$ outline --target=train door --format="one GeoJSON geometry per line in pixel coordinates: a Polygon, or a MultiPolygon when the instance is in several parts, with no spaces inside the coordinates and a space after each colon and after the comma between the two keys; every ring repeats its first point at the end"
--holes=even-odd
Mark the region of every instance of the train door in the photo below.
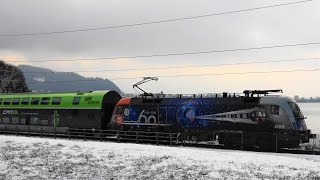
{"type": "Polygon", "coordinates": [[[159,106],[159,111],[158,115],[159,119],[158,117],[159,121],[158,122],[161,128],[163,128],[167,130],[169,130],[169,127],[173,126],[172,125],[172,123],[171,123],[169,118],[168,115],[170,108],[170,106],[169,108],[166,104],[166,106],[159,106]]]}
{"type": "Polygon", "coordinates": [[[29,116],[26,116],[25,126],[26,125],[30,125],[31,118],[32,117],[28,115],[29,116]]]}
{"type": "MultiPolygon", "coordinates": [[[[59,123],[59,126],[66,127],[76,127],[76,124],[72,124],[76,122],[77,121],[73,121],[73,119],[77,113],[76,114],[75,110],[67,109],[62,109],[64,110],[57,111],[56,117],[56,121],[57,119],[59,123]]],[[[54,123],[54,119],[53,117],[53,121],[54,123]]]]}
{"type": "Polygon", "coordinates": [[[58,111],[59,110],[54,110],[53,113],[53,121],[54,127],[58,127],[60,123],[60,117],[58,111]]]}
{"type": "Polygon", "coordinates": [[[101,129],[107,129],[107,127],[110,122],[112,115],[115,105],[116,104],[109,103],[105,103],[104,101],[104,103],[101,110],[101,129]]]}

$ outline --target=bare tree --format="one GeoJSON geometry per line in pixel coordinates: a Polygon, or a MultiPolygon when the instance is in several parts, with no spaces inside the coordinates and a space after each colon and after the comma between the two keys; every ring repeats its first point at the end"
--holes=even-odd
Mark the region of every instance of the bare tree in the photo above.
{"type": "Polygon", "coordinates": [[[25,79],[23,73],[18,67],[8,64],[3,61],[0,60],[0,93],[11,93],[28,92],[29,90],[25,81],[25,79]]]}

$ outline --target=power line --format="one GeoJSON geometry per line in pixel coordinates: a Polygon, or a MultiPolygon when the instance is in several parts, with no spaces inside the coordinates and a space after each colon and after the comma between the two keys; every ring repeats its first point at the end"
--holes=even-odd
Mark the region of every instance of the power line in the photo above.
{"type": "MultiPolygon", "coordinates": [[[[306,72],[319,71],[320,69],[304,69],[300,70],[292,70],[274,71],[263,71],[249,72],[245,72],[227,73],[220,73],[210,74],[212,73],[204,74],[191,74],[175,75],[171,75],[155,76],[151,76],[153,77],[166,78],[183,77],[189,77],[206,76],[215,76],[232,75],[238,75],[255,74],[262,74],[279,73],[285,73],[302,72],[306,72]]],[[[135,77],[131,78],[120,78],[108,79],[111,80],[126,80],[133,79],[144,78],[142,77],[135,77]]]]}
{"type": "MultiPolygon", "coordinates": [[[[210,76],[216,76],[233,75],[237,75],[256,74],[261,74],[280,73],[285,73],[304,72],[310,72],[319,71],[320,69],[299,69],[297,70],[290,70],[272,71],[263,71],[247,72],[243,72],[225,73],[215,73],[209,74],[211,73],[205,74],[192,74],[174,75],[169,75],[155,76],[153,77],[166,78],[185,77],[191,77],[210,76]]],[[[51,83],[70,82],[74,82],[93,81],[101,81],[101,79],[95,80],[97,79],[92,79],[94,80],[77,80],[59,81],[51,81],[39,82],[27,83],[30,84],[40,84],[51,83]]],[[[143,77],[129,77],[125,78],[118,78],[108,79],[112,81],[119,80],[125,80],[136,79],[145,78],[143,77]]]]}
{"type": "MultiPolygon", "coordinates": [[[[96,70],[78,71],[60,72],[63,73],[77,73],[96,72],[119,72],[132,71],[151,70],[173,69],[195,68],[208,67],[230,66],[237,65],[243,65],[258,64],[273,63],[290,62],[303,61],[320,60],[320,58],[315,58],[300,58],[296,59],[276,60],[262,61],[242,62],[231,63],[213,64],[196,65],[184,66],[170,66],[164,67],[144,68],[139,68],[119,69],[114,69],[96,70]]],[[[35,73],[33,74],[40,73],[38,74],[44,73],[42,74],[47,74],[60,73],[55,71],[45,72],[40,72],[33,71],[35,72],[29,71],[31,72],[24,72],[24,74],[28,74],[35,73]]],[[[0,70],[0,72],[10,72],[7,70],[0,70]]]]}
{"type": "Polygon", "coordinates": [[[1,34],[0,37],[12,37],[27,36],[48,35],[55,34],[72,33],[79,32],[94,31],[112,29],[122,28],[129,27],[139,26],[155,24],[173,22],[188,20],[203,18],[222,15],[230,14],[239,13],[258,10],[272,8],[291,5],[304,3],[312,1],[313,0],[304,0],[302,1],[298,1],[286,3],[264,6],[252,8],[237,10],[230,11],[218,13],[209,14],[179,18],[163,20],[137,23],[120,25],[114,26],[101,27],[93,28],[81,29],[67,30],[61,31],[43,32],[31,33],[11,34],[1,34]]]}
{"type": "Polygon", "coordinates": [[[231,63],[213,64],[196,65],[184,66],[171,66],[155,68],[139,68],[133,69],[135,68],[129,69],[120,69],[110,70],[112,69],[105,70],[87,71],[74,71],[79,73],[84,72],[116,72],[131,71],[150,70],[172,69],[177,69],[192,68],[211,67],[227,66],[242,65],[260,64],[271,63],[292,62],[299,61],[303,61],[320,60],[320,58],[306,58],[304,59],[297,59],[279,60],[262,61],[246,62],[231,63]]]}
{"type": "MultiPolygon", "coordinates": [[[[231,52],[244,51],[256,50],[269,49],[279,48],[294,47],[300,46],[319,45],[320,43],[320,42],[311,42],[307,43],[290,44],[280,45],[269,46],[255,47],[244,48],[232,49],[214,50],[204,51],[188,52],[174,53],[162,54],[144,55],[128,56],[108,57],[89,58],[73,59],[56,59],[27,61],[30,62],[64,62],[85,61],[94,61],[105,60],[126,59],[146,58],[161,57],[175,56],[194,55],[204,54],[219,53],[231,52]]],[[[27,62],[25,61],[21,61],[18,60],[14,61],[9,61],[12,62],[27,62]]]]}

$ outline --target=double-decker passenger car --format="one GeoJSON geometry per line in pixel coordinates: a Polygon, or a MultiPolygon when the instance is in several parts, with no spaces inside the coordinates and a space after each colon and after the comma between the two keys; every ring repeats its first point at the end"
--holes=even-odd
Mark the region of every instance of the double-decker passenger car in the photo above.
{"type": "Polygon", "coordinates": [[[61,132],[66,131],[66,127],[77,128],[89,128],[106,129],[110,119],[114,107],[121,97],[116,91],[91,91],[89,92],[57,93],[32,93],[10,94],[0,94],[0,128],[5,128],[9,130],[47,131],[47,132],[54,131],[61,132]]]}

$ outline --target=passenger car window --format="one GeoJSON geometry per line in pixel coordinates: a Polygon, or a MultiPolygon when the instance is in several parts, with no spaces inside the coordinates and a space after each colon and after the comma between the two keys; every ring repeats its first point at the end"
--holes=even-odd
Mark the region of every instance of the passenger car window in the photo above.
{"type": "Polygon", "coordinates": [[[37,117],[31,117],[30,120],[30,124],[34,125],[38,125],[39,123],[39,118],[37,117]]]}
{"type": "Polygon", "coordinates": [[[0,105],[2,105],[3,98],[0,98],[0,105]]]}
{"type": "Polygon", "coordinates": [[[3,124],[11,124],[11,119],[8,117],[3,117],[3,124]]]}
{"type": "Polygon", "coordinates": [[[40,100],[40,98],[32,98],[31,103],[33,105],[38,105],[40,100]]]}
{"type": "Polygon", "coordinates": [[[12,99],[11,98],[7,98],[5,99],[3,104],[6,105],[10,105],[12,99]]]}
{"type": "Polygon", "coordinates": [[[18,117],[12,117],[11,122],[12,120],[12,124],[19,124],[19,122],[20,118],[18,117]]]}
{"type": "Polygon", "coordinates": [[[43,126],[49,125],[49,122],[47,118],[40,118],[40,125],[45,125],[43,126]]]}
{"type": "Polygon", "coordinates": [[[50,100],[50,98],[49,97],[45,97],[41,99],[41,105],[48,105],[50,100]]]}
{"type": "Polygon", "coordinates": [[[24,105],[28,105],[30,100],[30,98],[23,98],[21,104],[24,105]]]}
{"type": "Polygon", "coordinates": [[[52,105],[60,105],[62,97],[54,97],[52,101],[52,105]]]}
{"type": "Polygon", "coordinates": [[[20,98],[14,98],[12,102],[12,105],[19,105],[20,103],[20,98]]]}
{"type": "Polygon", "coordinates": [[[73,105],[77,105],[80,104],[81,97],[74,97],[73,101],[73,105]]]}

